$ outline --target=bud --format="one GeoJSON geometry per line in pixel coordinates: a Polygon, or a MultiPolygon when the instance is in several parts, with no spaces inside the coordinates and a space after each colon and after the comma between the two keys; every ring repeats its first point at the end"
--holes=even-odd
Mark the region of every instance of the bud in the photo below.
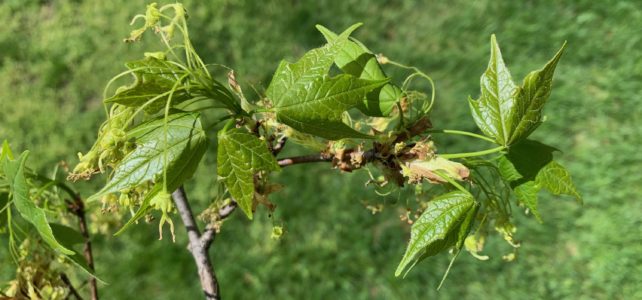
{"type": "Polygon", "coordinates": [[[389,59],[381,53],[376,55],[376,58],[379,64],[383,65],[389,63],[389,59]]]}

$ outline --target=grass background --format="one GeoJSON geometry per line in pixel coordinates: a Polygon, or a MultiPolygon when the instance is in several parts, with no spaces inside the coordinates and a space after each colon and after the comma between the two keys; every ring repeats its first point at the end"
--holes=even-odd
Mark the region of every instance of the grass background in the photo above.
{"type": "MultiPolygon", "coordinates": [[[[492,258],[484,263],[462,254],[440,293],[434,290],[449,260],[445,254],[418,265],[404,280],[394,278],[393,271],[404,250],[408,230],[397,221],[398,212],[393,207],[373,216],[361,204],[376,199],[363,191],[364,173],[339,175],[325,166],[292,167],[274,179],[289,186],[272,198],[280,206],[273,220],[262,213],[251,223],[238,214],[224,226],[212,254],[225,299],[267,298],[272,299],[462,299],[642,299],[642,217],[641,184],[642,102],[639,95],[642,85],[642,1],[494,1],[490,0],[468,1],[186,1],[194,44],[204,60],[233,66],[242,82],[266,86],[280,58],[294,58],[324,42],[313,26],[318,23],[338,31],[358,21],[366,24],[354,35],[376,52],[427,71],[437,83],[438,101],[434,117],[435,127],[475,130],[465,98],[478,95],[479,77],[487,65],[489,34],[496,33],[506,61],[517,80],[547,61],[566,39],[569,45],[556,74],[554,91],[546,110],[548,120],[537,132],[535,138],[564,150],[558,159],[569,168],[586,202],[582,207],[567,198],[541,197],[540,204],[544,225],[517,213],[518,237],[524,241],[517,261],[505,264],[500,257],[508,248],[496,239],[490,241],[486,251],[492,258]],[[288,231],[281,242],[269,239],[272,222],[283,223],[288,231]]],[[[45,171],[61,160],[75,163],[75,152],[88,150],[102,117],[101,94],[107,79],[123,70],[123,63],[150,50],[148,41],[130,46],[121,42],[131,28],[127,25],[133,15],[145,11],[143,1],[39,1],[7,0],[0,2],[0,136],[10,140],[14,149],[31,149],[32,165],[45,171]]],[[[109,284],[100,288],[103,299],[193,299],[201,297],[191,257],[187,254],[182,228],[177,244],[157,240],[156,225],[137,226],[122,237],[96,236],[97,271],[109,284]]],[[[188,187],[197,208],[207,205],[213,180],[211,166],[199,169],[199,179],[188,187]]],[[[12,265],[6,264],[6,249],[1,250],[0,280],[11,278],[12,265]]],[[[447,142],[448,150],[465,147],[459,140],[447,142]]],[[[80,184],[87,196],[96,185],[80,184]]]]}

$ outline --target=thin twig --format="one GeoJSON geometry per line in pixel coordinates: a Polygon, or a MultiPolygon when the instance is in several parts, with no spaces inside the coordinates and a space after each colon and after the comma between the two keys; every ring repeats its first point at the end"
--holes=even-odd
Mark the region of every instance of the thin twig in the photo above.
{"type": "MultiPolygon", "coordinates": [[[[211,225],[207,225],[200,238],[200,242],[202,247],[207,251],[210,247],[214,240],[216,233],[216,228],[211,225]]],[[[224,220],[233,213],[238,205],[236,201],[232,200],[231,202],[225,205],[219,209],[218,214],[218,220],[224,220]]]]}
{"type": "MultiPolygon", "coordinates": [[[[84,240],[83,254],[87,262],[87,265],[90,271],[95,274],[95,269],[92,249],[89,232],[86,220],[84,204],[82,200],[79,195],[76,195],[73,202],[68,201],[68,206],[69,210],[77,216],[79,224],[79,230],[84,240]]],[[[91,299],[94,300],[99,300],[97,281],[95,277],[91,276],[89,280],[91,299]]]]}
{"type": "Polygon", "coordinates": [[[177,209],[187,231],[189,242],[189,249],[195,261],[197,267],[201,285],[204,293],[207,300],[220,300],[220,295],[218,282],[212,265],[207,252],[207,249],[202,246],[201,241],[201,236],[187,198],[183,186],[174,191],[172,195],[177,209]]]}
{"type": "MultiPolygon", "coordinates": [[[[338,160],[345,159],[325,153],[320,153],[308,155],[298,156],[279,159],[277,163],[282,167],[306,163],[325,162],[331,162],[338,163],[338,160]]],[[[345,171],[350,171],[361,167],[363,164],[373,162],[378,154],[376,149],[373,148],[367,151],[354,151],[357,149],[345,149],[344,154],[350,155],[349,159],[360,162],[362,162],[356,165],[349,165],[346,169],[339,167],[341,169],[345,171]]],[[[428,117],[423,117],[411,125],[401,134],[395,139],[395,143],[403,142],[423,133],[428,129],[432,127],[432,125],[428,117]]]]}
{"type": "Polygon", "coordinates": [[[284,167],[299,164],[305,163],[322,162],[331,162],[333,157],[322,153],[318,154],[306,155],[286,158],[280,159],[278,161],[279,166],[284,167]]]}
{"type": "Polygon", "coordinates": [[[61,272],[60,277],[61,279],[69,289],[70,292],[76,299],[81,300],[83,299],[74,287],[69,279],[66,274],[62,273],[61,272]]]}
{"type": "Polygon", "coordinates": [[[281,151],[284,147],[287,141],[287,137],[285,136],[283,136],[279,138],[274,146],[273,145],[272,152],[275,157],[281,152],[281,151]]]}

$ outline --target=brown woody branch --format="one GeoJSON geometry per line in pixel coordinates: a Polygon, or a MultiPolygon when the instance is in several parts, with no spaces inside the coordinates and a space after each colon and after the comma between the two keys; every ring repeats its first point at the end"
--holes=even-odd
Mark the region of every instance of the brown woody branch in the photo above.
{"type": "MultiPolygon", "coordinates": [[[[332,162],[335,167],[347,172],[360,168],[364,165],[378,159],[385,159],[388,155],[384,153],[387,149],[383,145],[375,143],[373,148],[366,151],[359,149],[346,149],[339,153],[330,154],[323,152],[315,154],[291,157],[279,159],[277,162],[281,167],[285,167],[299,164],[321,162],[332,162]]],[[[394,143],[404,142],[424,132],[433,126],[428,117],[423,117],[407,128],[395,138],[394,143]]]]}
{"type": "Polygon", "coordinates": [[[201,285],[204,293],[207,300],[220,300],[220,292],[218,282],[208,254],[207,248],[201,241],[202,237],[196,223],[186,195],[183,186],[174,191],[172,195],[177,209],[187,231],[189,242],[189,249],[195,261],[197,268],[201,285]]]}
{"type": "MultiPolygon", "coordinates": [[[[70,292],[70,294],[74,296],[77,300],[81,300],[83,299],[72,284],[70,280],[66,274],[65,273],[61,273],[60,276],[60,278],[63,282],[68,288],[70,292]]],[[[67,296],[67,297],[68,298],[70,295],[67,296]]]]}
{"type": "Polygon", "coordinates": [[[299,164],[305,163],[322,162],[331,162],[333,158],[332,156],[322,153],[316,154],[300,156],[285,158],[277,160],[279,166],[284,167],[299,164]]]}
{"type": "MultiPolygon", "coordinates": [[[[189,244],[188,248],[196,263],[201,284],[206,300],[220,300],[220,291],[217,279],[209,256],[208,251],[216,236],[216,228],[211,225],[207,225],[202,234],[199,230],[183,187],[182,186],[172,194],[176,207],[188,233],[189,244]]],[[[329,154],[324,152],[316,154],[284,158],[277,161],[279,166],[285,167],[299,164],[321,162],[332,162],[334,166],[345,171],[351,171],[377,159],[381,159],[381,145],[375,143],[372,149],[365,151],[358,149],[346,149],[340,153],[329,154]]],[[[396,138],[395,143],[405,141],[422,133],[432,125],[426,116],[412,125],[396,138]]],[[[218,214],[219,220],[223,220],[233,213],[238,205],[233,199],[230,203],[220,208],[218,214]]],[[[275,157],[283,148],[288,138],[280,138],[270,150],[275,157]]],[[[258,134],[258,123],[253,133],[258,134]]]]}
{"type": "MultiPolygon", "coordinates": [[[[84,240],[83,254],[87,262],[87,266],[92,273],[95,273],[95,271],[93,255],[89,232],[87,224],[86,219],[84,204],[80,196],[76,194],[73,201],[67,201],[67,206],[70,212],[71,212],[77,216],[79,224],[79,230],[84,240]]],[[[91,276],[89,279],[90,292],[92,300],[98,300],[99,298],[98,294],[97,281],[95,277],[91,276]]]]}

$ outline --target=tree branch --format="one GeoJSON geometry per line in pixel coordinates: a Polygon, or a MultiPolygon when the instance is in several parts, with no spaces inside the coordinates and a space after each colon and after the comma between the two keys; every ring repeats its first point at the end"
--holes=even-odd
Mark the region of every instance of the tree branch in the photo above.
{"type": "Polygon", "coordinates": [[[287,137],[285,135],[277,140],[275,145],[272,148],[272,152],[274,156],[277,156],[284,147],[287,141],[287,137]]]}
{"type": "Polygon", "coordinates": [[[306,155],[280,159],[277,161],[280,167],[285,167],[298,164],[306,163],[321,162],[332,162],[332,156],[321,153],[318,154],[306,155]]]}
{"type": "Polygon", "coordinates": [[[202,288],[205,295],[205,299],[210,300],[220,300],[220,294],[218,282],[206,249],[201,242],[201,236],[192,212],[186,195],[183,186],[174,191],[172,195],[177,209],[187,231],[189,242],[189,246],[188,248],[192,255],[196,264],[202,288]]]}
{"type": "Polygon", "coordinates": [[[70,293],[78,300],[83,300],[83,299],[74,287],[69,279],[66,274],[62,273],[61,272],[60,277],[61,279],[69,289],[70,293]]]}
{"type": "MultiPolygon", "coordinates": [[[[68,209],[77,216],[79,224],[79,230],[84,240],[83,254],[87,262],[87,266],[92,273],[95,273],[93,254],[92,249],[89,232],[87,225],[85,213],[84,204],[80,196],[76,194],[73,201],[67,201],[68,209]]],[[[91,276],[89,279],[90,292],[92,300],[99,300],[97,281],[95,277],[91,276]]]]}
{"type": "MultiPolygon", "coordinates": [[[[200,238],[200,242],[202,247],[207,251],[210,247],[215,237],[216,233],[216,229],[211,225],[207,225],[203,233],[200,238]]],[[[238,205],[236,201],[232,200],[231,202],[225,205],[219,209],[218,214],[218,219],[223,220],[232,214],[235,210],[238,205]]]]}
{"type": "MultiPolygon", "coordinates": [[[[364,165],[373,161],[378,157],[383,156],[380,149],[381,144],[374,143],[374,147],[366,151],[357,148],[345,149],[340,153],[331,154],[323,152],[317,154],[305,155],[279,159],[277,162],[281,167],[285,167],[298,164],[321,162],[332,162],[335,167],[348,172],[360,168],[364,165]]],[[[405,129],[405,131],[398,135],[394,141],[394,143],[404,142],[414,137],[423,133],[428,129],[433,127],[428,117],[424,116],[405,129]]]]}

